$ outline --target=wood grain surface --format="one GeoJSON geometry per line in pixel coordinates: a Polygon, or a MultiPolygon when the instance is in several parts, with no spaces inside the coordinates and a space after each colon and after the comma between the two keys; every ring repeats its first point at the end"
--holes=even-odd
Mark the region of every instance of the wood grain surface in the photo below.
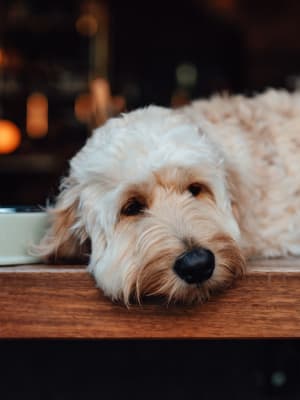
{"type": "Polygon", "coordinates": [[[291,338],[300,337],[300,259],[279,259],[275,260],[257,261],[249,265],[247,275],[235,283],[232,288],[203,305],[191,306],[167,306],[153,302],[140,306],[134,305],[128,309],[119,304],[114,304],[97,289],[93,280],[82,266],[47,266],[43,265],[8,267],[0,267],[0,338],[215,338],[291,338]]]}

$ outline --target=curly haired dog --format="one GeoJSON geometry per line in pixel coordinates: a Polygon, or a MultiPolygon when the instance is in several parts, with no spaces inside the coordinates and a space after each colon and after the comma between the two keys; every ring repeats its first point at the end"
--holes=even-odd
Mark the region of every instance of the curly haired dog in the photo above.
{"type": "Polygon", "coordinates": [[[271,90],[250,99],[242,96],[224,97],[218,96],[206,101],[198,101],[177,111],[153,106],[132,112],[111,120],[96,130],[81,151],[71,160],[69,176],[62,180],[61,192],[53,209],[49,210],[52,223],[38,251],[46,258],[75,258],[86,253],[90,242],[91,250],[88,269],[94,276],[99,287],[114,300],[120,300],[127,304],[132,300],[141,301],[144,296],[161,295],[168,301],[193,302],[206,300],[210,294],[229,286],[245,269],[245,259],[252,257],[274,257],[288,255],[300,255],[300,94],[290,94],[284,91],[271,90]]]}

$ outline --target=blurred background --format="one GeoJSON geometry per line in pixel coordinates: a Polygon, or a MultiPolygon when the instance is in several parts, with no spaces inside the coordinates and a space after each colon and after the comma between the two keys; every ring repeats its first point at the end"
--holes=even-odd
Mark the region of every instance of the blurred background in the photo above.
{"type": "MultiPolygon", "coordinates": [[[[184,105],[196,98],[206,97],[217,91],[252,94],[271,86],[294,90],[300,87],[300,0],[294,0],[80,0],[0,0],[0,205],[43,205],[57,193],[60,177],[68,172],[68,161],[90,136],[92,129],[121,112],[153,103],[173,107],[184,105]]],[[[1,399],[60,399],[119,398],[142,399],[165,398],[179,399],[194,397],[204,399],[298,399],[300,391],[300,341],[252,342],[116,342],[0,342],[1,399]]]]}
{"type": "Polygon", "coordinates": [[[208,96],[216,91],[239,92],[251,94],[271,86],[296,89],[300,83],[300,2],[295,0],[154,0],[145,2],[137,0],[53,0],[45,2],[37,0],[0,0],[0,176],[1,182],[0,205],[31,204],[45,205],[47,199],[52,199],[57,192],[60,176],[67,173],[69,159],[85,142],[94,127],[103,124],[108,117],[152,103],[174,107],[186,104],[193,99],[208,96]]]}

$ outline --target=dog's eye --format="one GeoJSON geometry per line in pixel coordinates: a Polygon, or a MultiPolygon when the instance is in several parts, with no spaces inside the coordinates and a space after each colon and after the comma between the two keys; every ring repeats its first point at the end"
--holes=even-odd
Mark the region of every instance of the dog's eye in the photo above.
{"type": "Polygon", "coordinates": [[[140,200],[135,198],[132,198],[127,201],[127,203],[122,207],[121,212],[121,214],[128,216],[133,216],[142,213],[145,208],[145,204],[140,200]]]}
{"type": "Polygon", "coordinates": [[[188,190],[192,195],[196,197],[197,196],[203,191],[203,185],[202,185],[199,183],[193,183],[188,186],[188,190]]]}

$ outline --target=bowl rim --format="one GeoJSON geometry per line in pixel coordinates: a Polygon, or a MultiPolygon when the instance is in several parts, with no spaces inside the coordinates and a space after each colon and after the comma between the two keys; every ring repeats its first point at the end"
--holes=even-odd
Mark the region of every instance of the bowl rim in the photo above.
{"type": "Polygon", "coordinates": [[[0,205],[0,214],[7,214],[26,213],[42,213],[46,211],[40,206],[28,206],[20,205],[22,206],[17,205],[19,206],[5,206],[1,207],[0,205]]]}

